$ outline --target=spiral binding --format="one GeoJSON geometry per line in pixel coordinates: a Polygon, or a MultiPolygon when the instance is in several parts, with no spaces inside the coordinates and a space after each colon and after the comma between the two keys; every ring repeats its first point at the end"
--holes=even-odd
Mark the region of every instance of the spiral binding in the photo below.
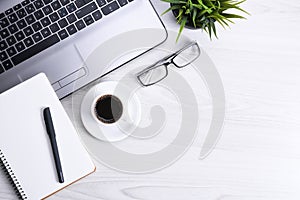
{"type": "Polygon", "coordinates": [[[0,167],[2,168],[5,173],[7,177],[14,189],[19,198],[20,199],[24,200],[28,199],[19,182],[16,176],[10,166],[3,153],[0,148],[0,167]]]}

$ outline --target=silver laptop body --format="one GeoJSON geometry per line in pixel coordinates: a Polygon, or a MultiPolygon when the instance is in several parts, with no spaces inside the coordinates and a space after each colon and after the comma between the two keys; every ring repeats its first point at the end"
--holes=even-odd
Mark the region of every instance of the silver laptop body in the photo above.
{"type": "MultiPolygon", "coordinates": [[[[103,43],[120,34],[139,29],[147,29],[158,28],[162,30],[162,34],[151,38],[151,45],[149,46],[149,39],[145,39],[145,43],[150,49],[162,43],[167,38],[167,33],[164,26],[149,0],[140,0],[128,1],[127,5],[105,16],[88,27],[76,33],[30,58],[10,69],[0,74],[0,93],[33,76],[41,72],[46,74],[59,97],[62,98],[95,79],[107,73],[109,71],[89,68],[94,66],[87,66],[83,63],[93,51],[103,43]],[[78,82],[81,84],[76,84],[78,82]]],[[[23,1],[17,0],[0,0],[0,14],[23,1]]],[[[111,49],[118,48],[118,45],[112,44],[111,49]]],[[[132,59],[137,56],[139,55],[132,55],[132,59]]],[[[118,3],[118,0],[113,0],[118,3]]],[[[101,59],[101,54],[98,58],[101,59]]],[[[96,3],[98,1],[92,0],[96,3]]]]}

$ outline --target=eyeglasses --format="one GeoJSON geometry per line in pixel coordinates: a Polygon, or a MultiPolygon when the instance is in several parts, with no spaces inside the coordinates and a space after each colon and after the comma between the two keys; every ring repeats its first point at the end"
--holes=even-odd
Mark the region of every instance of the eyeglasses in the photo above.
{"type": "Polygon", "coordinates": [[[182,68],[190,64],[194,61],[199,57],[201,52],[197,42],[191,42],[191,43],[184,47],[178,51],[160,60],[154,64],[146,68],[137,74],[137,78],[142,85],[145,86],[150,86],[159,82],[168,76],[168,69],[167,67],[171,64],[175,65],[178,68],[182,68]]]}

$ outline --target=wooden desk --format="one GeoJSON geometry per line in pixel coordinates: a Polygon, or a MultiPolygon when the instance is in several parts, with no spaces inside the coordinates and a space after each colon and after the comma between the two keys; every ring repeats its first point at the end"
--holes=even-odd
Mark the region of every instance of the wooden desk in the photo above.
{"type": "MultiPolygon", "coordinates": [[[[210,41],[207,36],[199,31],[185,30],[184,33],[196,38],[215,63],[223,80],[227,101],[226,117],[223,134],[214,151],[204,160],[198,160],[200,148],[198,139],[183,157],[170,167],[155,173],[140,175],[133,175],[117,172],[97,163],[97,172],[51,197],[54,200],[72,199],[85,200],[107,199],[114,200],[141,199],[146,200],[169,199],[186,199],[190,200],[209,199],[235,200],[242,199],[260,200],[265,199],[300,199],[300,193],[300,94],[300,41],[299,37],[300,27],[300,9],[298,1],[294,0],[287,1],[283,0],[249,0],[242,6],[252,14],[247,21],[237,21],[230,30],[224,31],[219,27],[219,40],[210,41]]],[[[13,192],[5,185],[0,185],[0,192],[0,199],[13,199],[13,192]]],[[[166,14],[163,19],[169,29],[178,30],[171,14],[166,14]]],[[[159,13],[167,9],[168,5],[157,0],[152,0],[159,13]]],[[[63,103],[68,110],[68,99],[64,99],[63,103]]]]}

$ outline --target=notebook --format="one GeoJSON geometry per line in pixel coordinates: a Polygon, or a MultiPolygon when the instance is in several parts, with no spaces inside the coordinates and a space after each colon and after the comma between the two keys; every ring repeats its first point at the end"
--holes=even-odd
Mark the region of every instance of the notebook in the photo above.
{"type": "Polygon", "coordinates": [[[0,95],[0,158],[3,169],[7,173],[12,184],[15,188],[17,193],[21,199],[32,199],[34,200],[46,198],[58,191],[78,180],[95,171],[95,167],[87,152],[81,143],[75,129],[50,84],[45,74],[39,74],[34,77],[5,92],[0,95]],[[43,108],[50,107],[53,122],[56,135],[57,144],[64,178],[64,183],[59,183],[49,137],[48,138],[43,116],[43,108]]]}

